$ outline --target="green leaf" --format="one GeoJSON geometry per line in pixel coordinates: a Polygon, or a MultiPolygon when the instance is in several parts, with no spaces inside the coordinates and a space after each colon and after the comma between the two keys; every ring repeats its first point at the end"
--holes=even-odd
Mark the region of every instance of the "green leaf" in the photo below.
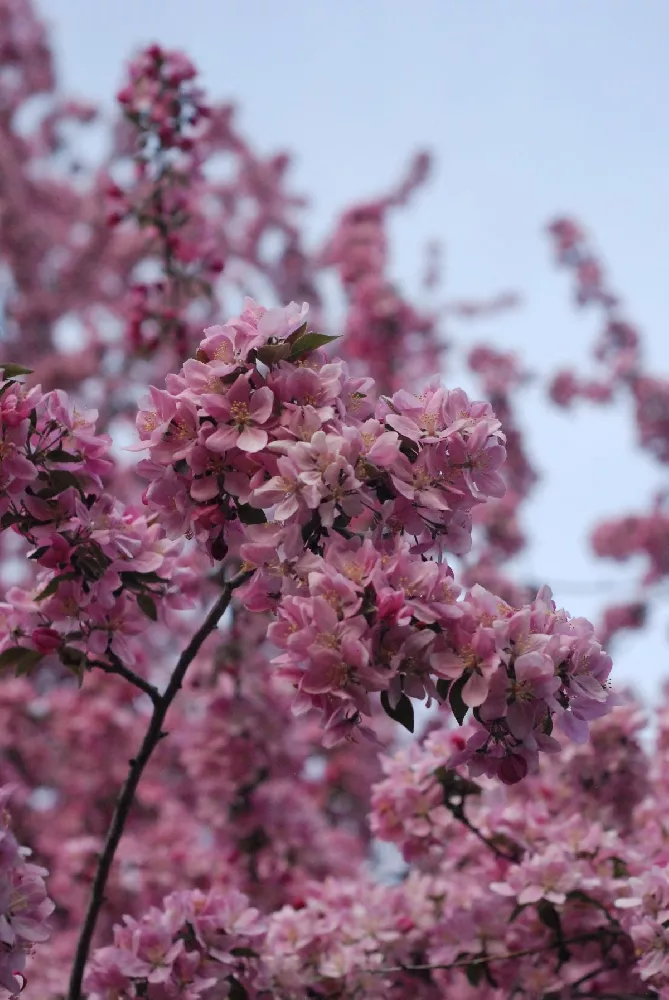
{"type": "Polygon", "coordinates": [[[258,349],[256,353],[257,359],[269,367],[289,358],[291,351],[291,345],[285,342],[283,343],[266,345],[258,349]]]}
{"type": "Polygon", "coordinates": [[[152,583],[163,583],[167,581],[154,572],[140,573],[133,571],[122,571],[119,575],[125,587],[130,588],[134,588],[142,586],[152,583]]]}
{"type": "Polygon", "coordinates": [[[303,525],[301,530],[302,538],[305,544],[311,539],[313,535],[320,531],[321,523],[317,509],[308,521],[303,525]]]}
{"type": "Polygon", "coordinates": [[[466,716],[469,708],[464,702],[462,698],[462,691],[470,675],[466,672],[451,685],[449,693],[449,701],[453,714],[459,725],[463,725],[466,716]]]}
{"type": "Polygon", "coordinates": [[[19,364],[7,363],[0,363],[0,367],[4,373],[4,378],[7,379],[23,375],[32,374],[33,370],[19,364]]]}
{"type": "Polygon", "coordinates": [[[79,689],[83,686],[86,664],[86,655],[80,650],[74,647],[61,647],[58,652],[59,658],[65,667],[66,667],[77,677],[79,689]]]}
{"type": "Polygon", "coordinates": [[[38,560],[49,550],[50,546],[41,546],[33,551],[28,557],[31,560],[38,560]]]}
{"type": "Polygon", "coordinates": [[[617,857],[611,858],[613,865],[613,874],[614,878],[627,878],[629,875],[629,870],[625,861],[617,857]]]}
{"type": "Polygon", "coordinates": [[[514,907],[508,919],[509,924],[510,923],[514,922],[517,918],[530,904],[526,903],[522,904],[517,903],[514,907]]]}
{"type": "Polygon", "coordinates": [[[539,918],[543,924],[558,935],[561,935],[561,923],[559,914],[554,904],[545,899],[540,899],[537,905],[537,913],[539,918]]]}
{"type": "Polygon", "coordinates": [[[61,582],[63,582],[76,579],[77,574],[73,572],[68,572],[56,576],[50,581],[44,589],[35,599],[37,601],[41,601],[55,594],[61,582]]]}
{"type": "Polygon", "coordinates": [[[49,486],[47,490],[51,497],[63,492],[70,487],[74,487],[80,491],[81,485],[76,475],[69,470],[49,470],[49,486]]]}
{"type": "Polygon", "coordinates": [[[0,656],[0,670],[11,666],[16,669],[17,674],[24,673],[31,669],[43,658],[44,654],[36,650],[23,647],[14,647],[4,651],[0,656]]]}
{"type": "Polygon", "coordinates": [[[0,668],[10,667],[15,665],[23,656],[26,652],[30,652],[24,647],[14,647],[7,649],[0,654],[0,668]]]}
{"type": "Polygon", "coordinates": [[[8,510],[0,519],[0,526],[2,529],[6,529],[20,522],[22,518],[20,514],[9,511],[8,510]]]}
{"type": "Polygon", "coordinates": [[[381,703],[387,715],[393,720],[398,722],[412,734],[414,731],[414,712],[411,700],[403,693],[394,709],[390,704],[389,697],[387,691],[381,691],[381,703]]]}
{"type": "Polygon", "coordinates": [[[289,360],[293,361],[301,356],[309,353],[338,339],[340,337],[311,332],[303,335],[293,342],[291,351],[289,356],[289,360]]]}
{"type": "Polygon", "coordinates": [[[246,947],[234,947],[230,949],[230,954],[236,957],[253,958],[259,958],[259,953],[250,948],[246,947]]]}
{"type": "Polygon", "coordinates": [[[266,523],[267,519],[263,509],[255,508],[248,504],[241,504],[237,503],[236,508],[239,519],[244,524],[259,524],[266,523]]]}
{"type": "Polygon", "coordinates": [[[27,674],[43,659],[44,654],[36,650],[26,650],[25,654],[16,666],[16,676],[27,674]]]}
{"type": "Polygon", "coordinates": [[[246,988],[233,976],[229,976],[229,987],[228,996],[229,1000],[248,1000],[248,994],[246,988]]]}
{"type": "Polygon", "coordinates": [[[289,337],[287,337],[285,342],[292,346],[297,340],[307,333],[308,326],[305,321],[301,326],[296,329],[289,337]]]}
{"type": "Polygon", "coordinates": [[[48,453],[48,457],[50,461],[62,463],[77,463],[82,461],[80,457],[70,453],[59,447],[48,453]]]}
{"type": "Polygon", "coordinates": [[[157,621],[158,617],[156,605],[152,597],[145,593],[139,593],[137,596],[137,604],[144,614],[153,621],[157,621]]]}
{"type": "Polygon", "coordinates": [[[81,650],[75,647],[63,646],[58,651],[60,661],[67,667],[71,669],[79,668],[86,659],[86,654],[81,650]]]}
{"type": "Polygon", "coordinates": [[[478,986],[485,975],[485,963],[481,962],[473,962],[466,966],[465,972],[469,983],[474,987],[478,986]]]}
{"type": "Polygon", "coordinates": [[[436,682],[436,687],[438,695],[445,701],[447,699],[450,687],[453,681],[441,678],[438,678],[436,682]]]}

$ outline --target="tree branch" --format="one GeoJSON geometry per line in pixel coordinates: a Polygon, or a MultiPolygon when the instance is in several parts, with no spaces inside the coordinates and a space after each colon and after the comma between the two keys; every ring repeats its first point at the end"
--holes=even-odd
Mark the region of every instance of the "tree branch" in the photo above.
{"type": "Polygon", "coordinates": [[[148,696],[155,706],[161,698],[160,693],[157,688],[130,669],[126,667],[118,657],[113,652],[108,651],[112,664],[105,663],[101,661],[89,661],[89,666],[100,669],[109,674],[121,676],[148,696]]]}
{"type": "MultiPolygon", "coordinates": [[[[440,964],[401,965],[389,967],[381,967],[368,970],[372,973],[377,974],[408,972],[422,972],[451,970],[507,961],[519,958],[532,956],[554,950],[559,946],[559,942],[553,942],[548,944],[498,955],[490,955],[484,954],[465,959],[459,959],[450,963],[440,964]]],[[[599,940],[600,934],[594,931],[565,939],[560,943],[564,945],[584,943],[599,940]]]]}
{"type": "Polygon", "coordinates": [[[214,630],[230,602],[233,591],[250,577],[251,571],[241,574],[225,585],[221,595],[180,657],[164,693],[154,700],[154,709],[147,731],[137,756],[130,761],[130,768],[125,782],[118,797],[114,813],[94,879],[89,903],[78,942],[71,975],[67,1000],[82,1000],[81,992],[85,967],[100,910],[104,902],[105,889],[113,861],[143,772],[155,748],[165,734],[162,728],[166,715],[182,684],[187,670],[206,639],[214,630]]]}

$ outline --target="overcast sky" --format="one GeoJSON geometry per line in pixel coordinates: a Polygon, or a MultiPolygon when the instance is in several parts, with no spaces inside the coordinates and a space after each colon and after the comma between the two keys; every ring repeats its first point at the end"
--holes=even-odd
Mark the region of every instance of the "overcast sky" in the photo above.
{"type": "MultiPolygon", "coordinates": [[[[573,311],[569,278],[554,269],[542,226],[557,213],[573,214],[587,224],[634,321],[641,327],[650,363],[656,371],[668,372],[669,258],[669,115],[669,2],[659,0],[226,0],[41,0],[41,9],[53,27],[65,88],[107,104],[120,83],[124,59],[137,47],[151,41],[183,48],[196,62],[213,97],[238,101],[241,128],[264,152],[286,147],[297,152],[292,185],[312,198],[311,232],[317,237],[345,204],[388,188],[414,150],[428,145],[438,159],[435,179],[395,223],[394,274],[407,288],[416,288],[426,241],[436,236],[446,242],[449,298],[484,297],[512,288],[524,294],[524,308],[507,316],[453,329],[461,339],[487,340],[519,350],[528,365],[544,375],[568,362],[582,368],[597,328],[595,315],[573,311]]],[[[585,541],[596,519],[642,508],[662,480],[659,469],[635,452],[629,412],[585,409],[568,416],[549,408],[535,389],[522,401],[532,454],[545,475],[530,516],[534,545],[523,563],[534,579],[553,584],[557,600],[573,613],[595,617],[603,601],[633,596],[633,573],[590,558],[585,541]]],[[[651,699],[669,670],[668,615],[660,604],[647,635],[626,637],[615,653],[617,679],[634,682],[651,699]]]]}

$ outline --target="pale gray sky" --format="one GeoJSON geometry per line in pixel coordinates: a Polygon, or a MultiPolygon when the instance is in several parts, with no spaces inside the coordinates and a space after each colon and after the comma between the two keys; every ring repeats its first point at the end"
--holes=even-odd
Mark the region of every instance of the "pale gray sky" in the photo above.
{"type": "MultiPolygon", "coordinates": [[[[409,289],[416,286],[426,240],[436,236],[447,242],[447,290],[451,298],[483,296],[515,288],[526,296],[523,310],[456,330],[462,339],[488,340],[517,349],[529,365],[544,373],[568,362],[582,364],[596,330],[595,317],[572,310],[568,277],[553,268],[542,226],[557,213],[571,213],[588,224],[608,263],[612,279],[641,328],[654,370],[669,372],[669,345],[665,325],[669,310],[669,117],[665,111],[669,94],[669,3],[661,0],[224,0],[42,0],[41,8],[54,29],[66,88],[107,103],[120,83],[123,60],[141,44],[152,41],[184,48],[199,66],[212,96],[238,100],[242,129],[262,150],[295,149],[294,188],[313,197],[312,232],[316,238],[344,204],[387,188],[415,148],[429,145],[438,159],[435,179],[396,223],[395,274],[409,289]]],[[[604,598],[624,598],[634,590],[614,583],[632,578],[632,572],[592,560],[585,546],[588,529],[600,515],[614,515],[643,506],[662,478],[656,466],[633,451],[628,412],[586,409],[567,417],[548,407],[534,390],[522,404],[533,453],[546,478],[530,515],[535,545],[524,563],[538,581],[583,583],[614,580],[611,591],[555,587],[557,599],[573,613],[595,616],[604,598]]],[[[651,698],[669,667],[666,612],[660,607],[650,632],[624,640],[616,656],[617,680],[631,680],[651,698]]]]}

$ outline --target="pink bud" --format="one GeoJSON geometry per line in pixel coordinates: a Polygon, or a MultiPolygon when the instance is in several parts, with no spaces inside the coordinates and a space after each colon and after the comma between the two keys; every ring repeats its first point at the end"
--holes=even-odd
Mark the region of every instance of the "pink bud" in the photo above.
{"type": "Polygon", "coordinates": [[[62,636],[52,628],[44,627],[39,627],[32,632],[32,640],[37,650],[42,653],[49,653],[54,651],[59,648],[62,642],[62,636]]]}
{"type": "Polygon", "coordinates": [[[522,780],[526,776],[528,769],[528,765],[526,759],[516,754],[512,754],[507,756],[500,762],[498,774],[500,779],[503,783],[508,785],[515,784],[522,780]]]}

